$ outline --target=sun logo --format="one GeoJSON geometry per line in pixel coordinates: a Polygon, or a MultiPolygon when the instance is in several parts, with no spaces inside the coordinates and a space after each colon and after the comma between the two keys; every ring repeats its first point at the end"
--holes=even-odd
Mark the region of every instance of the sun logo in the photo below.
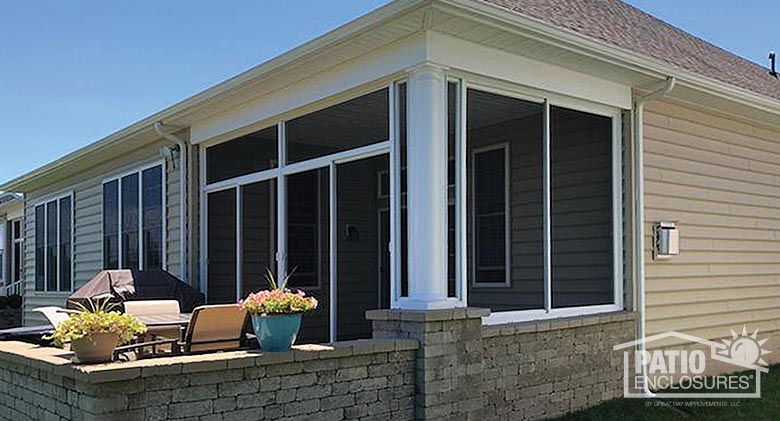
{"type": "Polygon", "coordinates": [[[768,338],[758,340],[758,328],[749,336],[744,325],[741,334],[741,336],[731,329],[732,339],[720,339],[728,347],[721,351],[717,351],[718,354],[726,356],[733,361],[741,363],[746,366],[765,365],[769,364],[761,357],[772,352],[761,348],[767,342],[768,338]]]}

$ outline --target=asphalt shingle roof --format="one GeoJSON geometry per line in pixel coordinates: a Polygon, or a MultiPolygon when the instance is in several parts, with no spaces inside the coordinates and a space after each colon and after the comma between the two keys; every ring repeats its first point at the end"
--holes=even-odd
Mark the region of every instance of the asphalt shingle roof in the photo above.
{"type": "Polygon", "coordinates": [[[768,69],[707,42],[619,0],[481,0],[486,2],[548,23],[632,52],[640,54],[676,67],[775,99],[780,100],[780,80],[770,75],[768,69]]]}

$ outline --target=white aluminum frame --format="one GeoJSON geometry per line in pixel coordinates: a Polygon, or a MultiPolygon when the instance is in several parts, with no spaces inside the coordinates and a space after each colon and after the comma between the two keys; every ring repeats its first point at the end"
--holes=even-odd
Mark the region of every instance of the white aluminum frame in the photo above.
{"type": "MultiPolygon", "coordinates": [[[[103,204],[102,189],[106,184],[117,180],[118,196],[118,265],[120,270],[123,266],[122,241],[122,178],[134,174],[138,174],[138,232],[139,238],[138,242],[139,270],[143,270],[144,265],[143,244],[143,179],[142,175],[144,171],[161,165],[161,186],[162,212],[161,216],[162,222],[162,267],[168,271],[167,244],[168,239],[167,224],[167,215],[168,217],[167,202],[167,169],[165,160],[156,160],[144,165],[131,168],[115,173],[108,177],[104,178],[101,184],[101,256],[101,268],[105,261],[104,225],[105,215],[102,208],[103,204]]],[[[180,263],[184,265],[184,257],[180,255],[180,263]]],[[[186,206],[183,203],[178,206],[186,206]]],[[[181,179],[180,183],[185,182],[181,179]]]]}
{"type": "MultiPolygon", "coordinates": [[[[493,313],[482,320],[484,324],[491,325],[611,312],[624,310],[623,254],[622,173],[622,111],[616,108],[529,88],[508,86],[505,82],[495,81],[482,77],[465,76],[462,80],[461,119],[466,120],[466,98],[468,89],[472,89],[543,104],[544,108],[543,155],[543,200],[544,288],[544,308],[533,310],[522,310],[493,313]],[[550,110],[552,106],[557,106],[601,116],[612,118],[612,213],[613,235],[613,304],[558,308],[552,308],[551,241],[551,153],[550,110]],[[476,79],[477,83],[472,83],[470,79],[476,79]]],[[[457,142],[465,149],[467,145],[465,121],[461,123],[463,135],[457,142]]],[[[460,253],[462,267],[466,267],[465,253],[460,253]]],[[[464,183],[461,179],[461,189],[464,183]]],[[[460,201],[465,203],[465,198],[460,201]]]]}
{"type": "MultiPolygon", "coordinates": [[[[75,195],[73,191],[68,191],[42,197],[36,200],[31,206],[32,214],[35,215],[35,211],[38,206],[43,206],[44,212],[44,242],[48,241],[48,233],[49,227],[47,215],[47,208],[49,203],[56,202],[57,228],[57,268],[56,272],[57,280],[57,288],[54,290],[49,290],[48,285],[48,253],[44,245],[43,280],[43,290],[35,290],[35,275],[33,278],[33,294],[44,294],[69,293],[73,291],[75,286],[74,272],[75,264],[75,195]],[[61,237],[60,226],[60,200],[65,198],[70,198],[71,206],[70,219],[71,217],[70,238],[71,259],[70,266],[71,281],[69,290],[60,290],[61,281],[60,277],[61,273],[60,248],[61,237]]],[[[33,216],[33,239],[35,235],[39,221],[33,216]]],[[[37,275],[37,265],[33,264],[33,272],[37,275]]],[[[34,245],[33,255],[35,255],[35,249],[39,245],[34,245]]]]}
{"type": "MultiPolygon", "coordinates": [[[[201,241],[200,254],[200,288],[208,300],[208,216],[207,194],[228,189],[237,189],[237,254],[236,258],[237,272],[236,294],[239,299],[243,288],[243,280],[241,274],[241,256],[242,249],[240,240],[241,218],[241,187],[248,184],[276,179],[277,183],[276,193],[277,197],[276,210],[277,247],[276,256],[278,278],[283,278],[287,273],[287,177],[298,173],[325,168],[329,169],[329,266],[329,333],[331,342],[336,340],[337,312],[337,228],[335,219],[337,215],[337,165],[382,155],[389,154],[391,168],[394,161],[396,125],[396,81],[382,87],[389,90],[389,139],[352,149],[289,164],[286,163],[286,120],[281,119],[275,122],[278,132],[278,163],[277,167],[212,183],[206,183],[206,154],[208,146],[213,146],[208,142],[199,150],[200,174],[201,241]]],[[[395,290],[394,271],[390,283],[392,307],[395,290]]],[[[377,90],[375,85],[369,91],[357,93],[346,101],[377,90]]],[[[303,288],[313,290],[323,289],[321,281],[318,276],[318,286],[303,288]]],[[[391,176],[391,192],[396,184],[391,176]]],[[[221,140],[213,144],[223,143],[230,140],[221,140]]],[[[273,125],[256,129],[262,130],[273,125]]]]}
{"type": "MultiPolygon", "coordinates": [[[[466,221],[467,179],[466,149],[467,145],[467,89],[475,89],[542,104],[544,108],[543,162],[544,204],[545,271],[544,275],[545,293],[544,309],[494,313],[485,319],[485,325],[618,311],[623,309],[622,224],[622,151],[621,110],[611,107],[561,95],[513,85],[477,76],[451,72],[447,82],[458,82],[455,164],[456,170],[456,254],[459,259],[456,266],[456,285],[458,297],[452,299],[455,306],[465,306],[468,300],[466,274],[468,270],[466,221]],[[613,263],[614,299],[612,304],[552,309],[551,292],[550,159],[550,109],[553,105],[611,118],[613,126],[612,161],[613,185],[613,263]]],[[[207,294],[207,193],[277,178],[277,273],[283,277],[287,271],[286,204],[286,177],[296,173],[329,167],[329,197],[330,273],[328,282],[330,287],[330,340],[336,340],[337,254],[336,216],[337,164],[389,153],[390,167],[390,306],[395,309],[405,297],[400,297],[401,265],[401,191],[401,157],[398,87],[407,80],[399,79],[390,83],[389,140],[382,142],[286,165],[285,119],[274,122],[278,130],[278,167],[210,184],[205,183],[205,147],[200,148],[200,169],[201,225],[203,229],[201,237],[200,289],[207,294]]],[[[507,231],[510,238],[506,240],[509,280],[511,275],[511,189],[507,181],[507,231]]],[[[505,156],[510,160],[511,152],[507,146],[505,156]]],[[[507,163],[506,172],[509,178],[511,166],[507,163]]],[[[213,144],[226,141],[220,139],[213,144]]]]}

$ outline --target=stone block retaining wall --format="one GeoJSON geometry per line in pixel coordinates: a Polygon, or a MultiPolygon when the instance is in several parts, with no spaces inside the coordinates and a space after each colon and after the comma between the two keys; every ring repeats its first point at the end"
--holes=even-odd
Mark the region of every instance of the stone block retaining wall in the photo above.
{"type": "Polygon", "coordinates": [[[14,342],[4,342],[0,358],[0,418],[17,421],[32,420],[242,420],[362,420],[379,419],[412,420],[414,407],[414,364],[417,341],[346,341],[333,346],[302,346],[290,352],[271,354],[255,352],[235,352],[153,359],[124,363],[79,367],[69,363],[70,354],[64,351],[14,342]]]}
{"type": "Polygon", "coordinates": [[[482,327],[482,319],[488,312],[482,309],[458,309],[451,310],[418,312],[390,310],[376,310],[368,313],[368,318],[373,319],[374,337],[413,339],[420,341],[420,349],[417,353],[416,376],[418,382],[415,412],[417,419],[434,420],[515,420],[551,418],[591,406],[622,395],[623,377],[623,353],[612,349],[614,345],[636,340],[636,315],[632,313],[616,313],[482,327]]]}
{"type": "Polygon", "coordinates": [[[560,416],[568,412],[580,410],[623,395],[623,353],[612,349],[615,345],[636,340],[636,319],[633,313],[616,314],[566,319],[537,323],[526,323],[506,326],[486,327],[483,332],[484,355],[483,372],[483,392],[485,396],[484,419],[501,419],[508,420],[550,418],[560,416]]]}
{"type": "Polygon", "coordinates": [[[636,316],[631,313],[616,313],[484,327],[481,319],[489,314],[485,309],[463,308],[429,311],[373,310],[366,315],[373,323],[374,339],[323,345],[304,345],[283,353],[244,351],[149,359],[129,362],[84,366],[72,365],[70,352],[16,342],[0,342],[0,418],[16,421],[35,420],[293,420],[515,420],[551,418],[621,396],[623,353],[611,350],[614,345],[636,339],[636,316]]]}

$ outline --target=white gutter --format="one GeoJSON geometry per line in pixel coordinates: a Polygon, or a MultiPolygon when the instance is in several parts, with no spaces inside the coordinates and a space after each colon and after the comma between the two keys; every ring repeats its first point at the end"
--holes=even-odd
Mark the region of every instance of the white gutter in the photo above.
{"type": "Polygon", "coordinates": [[[156,121],[153,126],[156,133],[160,136],[178,145],[179,149],[180,191],[180,200],[179,204],[180,210],[180,262],[181,270],[180,275],[181,279],[187,282],[187,261],[185,257],[186,249],[186,218],[188,205],[187,196],[187,189],[188,181],[186,176],[188,163],[187,160],[188,153],[187,142],[163,130],[164,124],[160,121],[156,121]]]}
{"type": "MultiPolygon", "coordinates": [[[[644,355],[646,331],[645,292],[645,264],[644,241],[645,231],[644,226],[645,222],[644,213],[644,179],[643,168],[644,164],[643,153],[643,134],[644,106],[648,102],[666,95],[674,89],[676,82],[676,77],[669,77],[663,86],[656,90],[637,98],[634,104],[634,149],[635,153],[634,186],[634,199],[636,222],[634,253],[636,254],[636,262],[635,277],[638,289],[637,296],[637,310],[639,314],[639,322],[638,331],[640,355],[644,355]]],[[[647,385],[646,364],[642,364],[643,391],[646,397],[654,397],[647,385]]]]}

